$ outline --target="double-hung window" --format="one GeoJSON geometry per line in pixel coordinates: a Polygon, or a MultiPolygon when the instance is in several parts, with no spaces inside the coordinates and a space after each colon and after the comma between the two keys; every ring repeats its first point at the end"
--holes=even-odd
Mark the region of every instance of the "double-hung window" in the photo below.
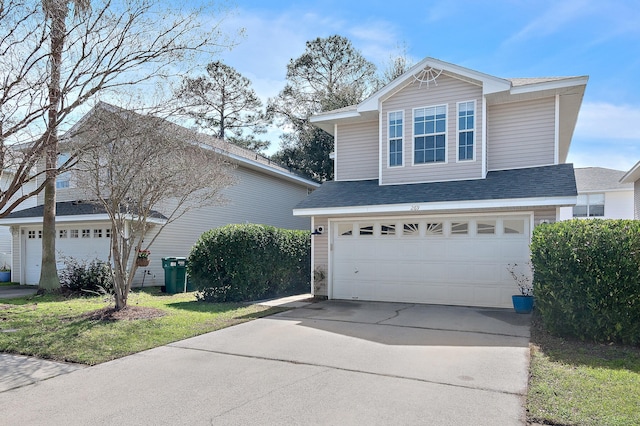
{"type": "MultiPolygon", "coordinates": [[[[56,181],[56,189],[65,188],[70,188],[70,172],[65,172],[57,176],[56,181]]],[[[58,155],[57,164],[59,168],[66,163],[70,158],[69,154],[62,153],[58,155]]]]}
{"type": "Polygon", "coordinates": [[[418,164],[446,162],[446,124],[447,120],[446,105],[414,109],[414,164],[418,164]]]}
{"type": "Polygon", "coordinates": [[[403,166],[403,114],[401,110],[397,112],[389,112],[388,116],[389,124],[388,132],[389,146],[389,167],[399,166],[403,166]]]}
{"type": "Polygon", "coordinates": [[[605,197],[604,193],[594,194],[582,194],[578,195],[576,204],[573,208],[573,217],[604,217],[605,197]]]}
{"type": "Polygon", "coordinates": [[[473,101],[458,103],[458,161],[470,160],[474,160],[474,136],[475,114],[475,102],[473,101]]]}

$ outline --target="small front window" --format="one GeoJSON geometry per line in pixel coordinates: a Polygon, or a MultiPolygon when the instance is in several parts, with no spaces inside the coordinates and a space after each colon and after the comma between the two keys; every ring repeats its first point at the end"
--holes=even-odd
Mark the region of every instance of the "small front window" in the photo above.
{"type": "Polygon", "coordinates": [[[89,229],[83,229],[82,232],[82,238],[90,238],[91,236],[91,230],[89,229]]]}
{"type": "Polygon", "coordinates": [[[78,238],[79,236],[79,230],[77,229],[73,229],[71,230],[70,231],[70,238],[78,238]]]}
{"type": "Polygon", "coordinates": [[[93,236],[95,238],[102,238],[102,229],[94,229],[93,236]]]}
{"type": "Polygon", "coordinates": [[[68,234],[68,230],[64,229],[60,229],[62,230],[59,230],[59,238],[67,238],[68,234]]]}
{"type": "Polygon", "coordinates": [[[403,235],[406,236],[418,236],[419,234],[419,224],[417,223],[404,223],[403,226],[403,235]]]}
{"type": "Polygon", "coordinates": [[[468,234],[468,222],[452,222],[451,225],[451,234],[454,235],[464,235],[468,234]]]}
{"type": "Polygon", "coordinates": [[[461,161],[474,159],[474,132],[475,102],[471,101],[472,102],[463,102],[458,104],[458,160],[461,161]]]}
{"type": "Polygon", "coordinates": [[[374,234],[373,225],[371,224],[366,224],[364,225],[360,225],[359,228],[359,235],[364,236],[370,236],[374,234]]]}

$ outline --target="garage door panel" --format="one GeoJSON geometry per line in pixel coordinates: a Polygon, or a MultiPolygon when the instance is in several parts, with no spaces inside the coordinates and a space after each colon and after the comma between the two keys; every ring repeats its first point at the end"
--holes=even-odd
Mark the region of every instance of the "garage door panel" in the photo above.
{"type": "Polygon", "coordinates": [[[468,222],[469,234],[453,235],[446,231],[439,235],[425,234],[421,235],[382,235],[380,231],[383,223],[402,222],[402,218],[395,218],[368,222],[374,225],[374,235],[363,236],[358,235],[333,238],[331,297],[336,298],[499,307],[508,307],[511,303],[510,297],[517,289],[506,269],[507,263],[525,263],[529,258],[528,242],[529,244],[528,225],[530,218],[526,216],[512,216],[508,218],[510,224],[520,222],[526,233],[504,234],[501,226],[502,218],[498,216],[481,220],[497,223],[494,234],[476,234],[476,219],[443,219],[424,218],[417,220],[411,219],[411,223],[421,222],[421,230],[427,229],[427,224],[436,221],[440,223],[468,222]]]}

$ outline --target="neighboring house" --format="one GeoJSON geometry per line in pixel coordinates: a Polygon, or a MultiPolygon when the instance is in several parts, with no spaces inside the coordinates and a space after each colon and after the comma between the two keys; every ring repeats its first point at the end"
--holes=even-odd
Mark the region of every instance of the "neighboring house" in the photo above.
{"type": "MultiPolygon", "coordinates": [[[[150,248],[151,254],[151,264],[146,268],[139,268],[135,283],[147,285],[164,285],[164,278],[161,257],[188,257],[191,248],[203,232],[216,227],[234,223],[257,223],[292,229],[309,229],[309,219],[292,215],[292,208],[320,185],[289,172],[256,153],[219,140],[213,137],[205,136],[209,144],[236,166],[233,172],[237,182],[223,191],[223,195],[229,202],[225,205],[194,209],[166,227],[150,248]]],[[[72,171],[59,176],[57,184],[56,248],[60,269],[65,257],[90,260],[96,258],[107,260],[110,248],[111,226],[105,211],[98,205],[86,201],[86,196],[75,184],[72,171]]],[[[39,280],[42,244],[42,228],[43,194],[39,194],[35,207],[13,213],[4,219],[0,219],[0,225],[10,226],[12,237],[12,280],[27,284],[37,284],[39,280]]],[[[166,221],[161,212],[156,212],[150,221],[159,225],[166,221]]],[[[181,128],[181,132],[189,135],[189,130],[181,128]]],[[[105,104],[100,104],[96,108],[109,106],[105,104]]]]}
{"type": "MultiPolygon", "coordinates": [[[[6,266],[11,267],[12,263],[12,259],[11,255],[12,249],[12,236],[9,227],[0,226],[0,267],[6,266]]],[[[5,189],[10,185],[13,178],[13,173],[9,170],[5,170],[0,178],[0,188],[5,189]]],[[[14,202],[21,196],[35,189],[35,181],[31,181],[21,188],[20,192],[10,199],[9,203],[14,202]]],[[[17,211],[36,206],[36,201],[34,197],[32,197],[21,203],[14,211],[17,211]]]]}
{"type": "Polygon", "coordinates": [[[634,190],[633,205],[633,218],[640,221],[640,160],[620,179],[620,183],[633,185],[634,190]]]}
{"type": "Polygon", "coordinates": [[[294,208],[294,215],[312,218],[312,261],[314,294],[336,299],[392,301],[510,308],[512,296],[518,289],[507,271],[508,264],[524,265],[530,258],[529,245],[533,227],[541,222],[558,220],[558,208],[575,205],[577,194],[573,166],[565,163],[588,77],[566,77],[503,79],[431,58],[426,58],[360,104],[315,115],[310,121],[334,136],[335,179],[323,185],[294,208]]]}
{"type": "Polygon", "coordinates": [[[559,221],[575,218],[627,219],[633,219],[634,215],[633,206],[633,183],[621,183],[620,179],[625,175],[624,171],[598,167],[575,168],[575,176],[578,194],[576,205],[572,207],[560,207],[559,221]]]}

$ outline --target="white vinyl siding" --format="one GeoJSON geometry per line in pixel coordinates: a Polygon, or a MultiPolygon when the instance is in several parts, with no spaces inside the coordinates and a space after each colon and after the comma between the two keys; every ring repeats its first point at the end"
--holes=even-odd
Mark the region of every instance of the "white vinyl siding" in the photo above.
{"type": "Polygon", "coordinates": [[[493,105],[488,107],[488,138],[487,150],[489,171],[548,165],[554,164],[555,152],[555,98],[551,97],[515,103],[493,105]]]}
{"type": "Polygon", "coordinates": [[[379,142],[378,121],[371,122],[340,125],[338,126],[335,146],[336,146],[335,181],[376,179],[378,176],[378,165],[379,157],[378,150],[379,142]]]}
{"type": "Polygon", "coordinates": [[[482,165],[480,161],[470,162],[456,162],[457,154],[457,135],[457,124],[456,111],[458,102],[476,101],[475,119],[476,129],[474,152],[476,158],[481,158],[482,152],[482,133],[477,130],[482,128],[482,87],[477,85],[442,74],[437,79],[435,83],[431,83],[428,87],[423,84],[421,88],[419,83],[410,83],[383,101],[381,117],[385,121],[380,127],[382,132],[381,140],[384,147],[388,140],[388,130],[387,113],[402,110],[404,114],[405,129],[404,136],[405,167],[388,167],[389,162],[387,149],[383,150],[381,158],[381,185],[394,184],[432,182],[466,179],[477,179],[482,178],[482,165]],[[412,164],[414,136],[413,121],[413,109],[437,105],[447,105],[447,156],[444,163],[412,164]]]}
{"type": "MultiPolygon", "coordinates": [[[[292,212],[293,208],[307,196],[307,189],[303,186],[291,183],[239,166],[235,171],[237,179],[236,184],[226,189],[223,194],[228,201],[225,205],[194,209],[166,227],[151,247],[151,262],[148,268],[154,276],[145,278],[145,285],[163,285],[164,274],[161,263],[161,257],[188,257],[192,247],[204,231],[229,224],[238,224],[251,223],[264,224],[282,228],[310,230],[310,219],[305,217],[295,217],[292,212]]],[[[138,270],[135,285],[141,284],[143,271],[138,270]]]]}

